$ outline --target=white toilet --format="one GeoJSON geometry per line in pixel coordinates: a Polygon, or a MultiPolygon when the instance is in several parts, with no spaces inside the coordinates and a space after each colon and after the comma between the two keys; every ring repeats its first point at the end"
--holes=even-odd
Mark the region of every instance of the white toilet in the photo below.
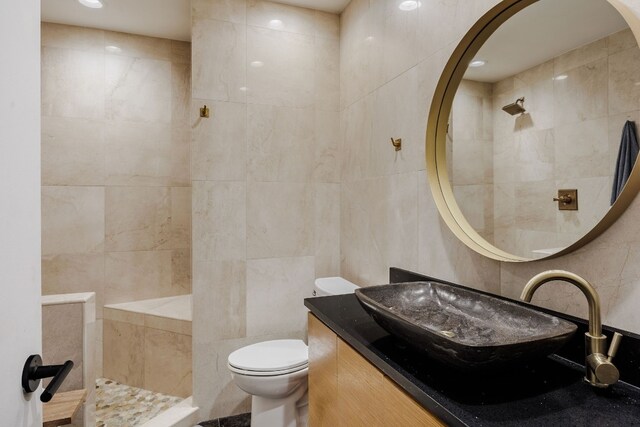
{"type": "MultiPolygon", "coordinates": [[[[308,346],[301,340],[287,339],[261,342],[238,349],[229,355],[228,366],[235,384],[244,391],[252,395],[251,427],[303,427],[307,425],[308,404],[307,393],[308,358],[308,346]]],[[[313,296],[323,296],[353,293],[358,286],[340,277],[316,278],[313,296]]]]}

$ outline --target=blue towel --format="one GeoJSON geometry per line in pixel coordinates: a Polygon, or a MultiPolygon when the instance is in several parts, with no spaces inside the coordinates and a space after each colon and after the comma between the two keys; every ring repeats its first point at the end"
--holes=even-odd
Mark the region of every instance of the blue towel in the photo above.
{"type": "Polygon", "coordinates": [[[632,121],[627,121],[624,126],[618,155],[614,177],[611,198],[611,206],[615,202],[619,195],[622,191],[628,179],[635,164],[639,149],[635,123],[632,121]]]}

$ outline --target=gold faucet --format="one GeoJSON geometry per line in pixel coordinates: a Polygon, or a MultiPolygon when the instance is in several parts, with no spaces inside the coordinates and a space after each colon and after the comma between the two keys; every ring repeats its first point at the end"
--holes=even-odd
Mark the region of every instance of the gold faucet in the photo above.
{"type": "Polygon", "coordinates": [[[604,355],[607,338],[602,333],[599,296],[593,286],[583,278],[571,272],[560,270],[550,270],[541,273],[530,279],[523,290],[520,299],[526,302],[530,302],[535,291],[543,284],[550,281],[559,280],[573,284],[581,290],[587,299],[589,308],[589,329],[585,336],[585,367],[586,371],[585,380],[594,387],[604,388],[616,383],[619,378],[619,370],[613,365],[612,360],[618,349],[622,336],[619,332],[614,333],[607,355],[604,355]]]}

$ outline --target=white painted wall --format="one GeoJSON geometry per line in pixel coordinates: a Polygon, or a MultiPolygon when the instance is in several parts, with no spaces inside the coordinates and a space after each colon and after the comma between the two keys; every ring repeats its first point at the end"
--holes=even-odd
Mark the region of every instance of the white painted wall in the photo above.
{"type": "Polygon", "coordinates": [[[41,352],[40,260],[40,0],[0,1],[0,3],[0,39],[2,46],[0,53],[0,338],[0,402],[1,424],[14,427],[41,425],[41,406],[38,392],[26,397],[22,393],[20,382],[23,365],[28,355],[41,352]]]}

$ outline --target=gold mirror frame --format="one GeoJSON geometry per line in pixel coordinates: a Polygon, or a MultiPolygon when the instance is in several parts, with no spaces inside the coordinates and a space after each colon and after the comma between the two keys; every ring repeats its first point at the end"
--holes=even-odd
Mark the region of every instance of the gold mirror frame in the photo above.
{"type": "MultiPolygon", "coordinates": [[[[538,261],[558,257],[569,253],[579,248],[596,238],[614,223],[629,206],[640,189],[640,168],[636,164],[622,192],[601,220],[581,238],[561,251],[539,259],[530,259],[510,254],[498,248],[479,235],[468,222],[456,202],[448,175],[446,157],[446,133],[455,95],[470,62],[490,36],[505,22],[518,12],[540,0],[504,0],[493,8],[478,20],[462,39],[449,59],[441,75],[434,94],[428,118],[426,141],[427,176],[435,202],[441,216],[452,232],[467,246],[482,255],[499,261],[510,262],[538,261]]],[[[640,18],[625,4],[625,0],[607,0],[624,18],[637,40],[640,33],[640,18]]]]}

